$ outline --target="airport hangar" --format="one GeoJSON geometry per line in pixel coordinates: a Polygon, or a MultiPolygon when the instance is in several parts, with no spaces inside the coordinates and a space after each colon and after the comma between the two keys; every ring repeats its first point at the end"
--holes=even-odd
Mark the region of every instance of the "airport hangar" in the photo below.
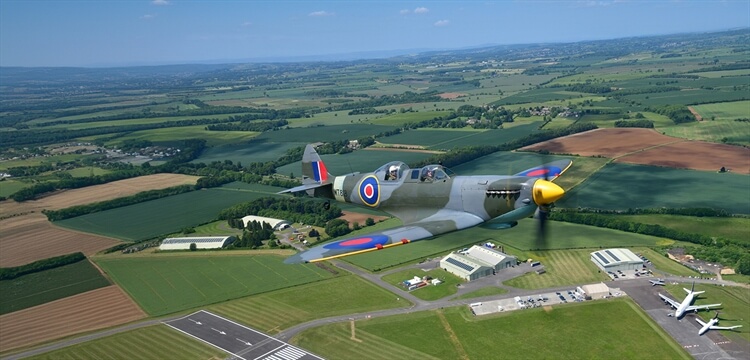
{"type": "Polygon", "coordinates": [[[517,258],[492,249],[475,245],[466,251],[461,253],[452,253],[440,260],[440,267],[451,273],[468,281],[475,280],[486,276],[493,275],[496,271],[517,265],[517,258]]]}
{"type": "Polygon", "coordinates": [[[607,272],[612,272],[639,269],[643,267],[644,261],[628,249],[617,248],[619,249],[608,249],[596,251],[591,253],[591,260],[601,269],[607,272]]]}
{"type": "Polygon", "coordinates": [[[266,223],[271,226],[275,230],[283,230],[291,225],[290,221],[278,219],[253,215],[249,215],[242,218],[241,219],[245,228],[247,227],[250,222],[256,221],[262,224],[266,223]]]}
{"type": "Polygon", "coordinates": [[[232,236],[219,236],[211,237],[205,236],[207,237],[187,237],[167,238],[163,240],[159,247],[160,250],[189,250],[191,244],[195,244],[197,249],[215,249],[222,248],[230,244],[236,240],[236,237],[232,236]]]}

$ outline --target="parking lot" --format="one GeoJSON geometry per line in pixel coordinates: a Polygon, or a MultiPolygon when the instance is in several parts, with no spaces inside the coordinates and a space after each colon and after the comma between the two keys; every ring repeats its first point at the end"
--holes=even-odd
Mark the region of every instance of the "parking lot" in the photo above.
{"type": "Polygon", "coordinates": [[[519,310],[553,305],[571,302],[577,302],[584,301],[584,296],[574,289],[555,292],[547,292],[526,296],[519,296],[496,300],[473,303],[469,305],[472,311],[476,315],[485,315],[499,312],[519,310]]]}

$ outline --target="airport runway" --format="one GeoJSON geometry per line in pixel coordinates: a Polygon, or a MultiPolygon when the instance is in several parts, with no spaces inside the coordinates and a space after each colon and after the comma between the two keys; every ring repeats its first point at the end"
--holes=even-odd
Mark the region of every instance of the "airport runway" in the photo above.
{"type": "Polygon", "coordinates": [[[202,310],[186,316],[165,322],[165,324],[177,330],[229,353],[238,359],[289,360],[323,360],[320,357],[242,325],[209,312],[202,310]]]}

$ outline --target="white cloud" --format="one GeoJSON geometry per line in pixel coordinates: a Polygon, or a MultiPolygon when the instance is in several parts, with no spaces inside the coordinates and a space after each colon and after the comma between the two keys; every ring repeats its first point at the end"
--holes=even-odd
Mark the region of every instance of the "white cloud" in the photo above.
{"type": "Polygon", "coordinates": [[[316,17],[333,16],[334,14],[335,13],[324,11],[314,11],[316,12],[312,12],[307,16],[316,17]]]}
{"type": "Polygon", "coordinates": [[[416,14],[423,14],[429,12],[429,9],[425,7],[419,7],[414,10],[415,15],[416,14]]]}
{"type": "Polygon", "coordinates": [[[434,26],[438,27],[441,27],[449,25],[450,21],[448,20],[440,20],[436,22],[435,21],[434,26]]]}
{"type": "Polygon", "coordinates": [[[408,9],[403,9],[398,12],[402,15],[405,15],[410,13],[410,10],[408,9]]]}
{"type": "Polygon", "coordinates": [[[248,21],[244,22],[240,25],[243,27],[248,27],[252,26],[252,22],[248,21]]]}
{"type": "Polygon", "coordinates": [[[141,15],[140,19],[145,20],[150,20],[156,17],[156,15],[152,14],[146,14],[142,16],[141,15]]]}
{"type": "Polygon", "coordinates": [[[169,1],[167,0],[153,0],[150,2],[154,5],[169,5],[169,1]]]}

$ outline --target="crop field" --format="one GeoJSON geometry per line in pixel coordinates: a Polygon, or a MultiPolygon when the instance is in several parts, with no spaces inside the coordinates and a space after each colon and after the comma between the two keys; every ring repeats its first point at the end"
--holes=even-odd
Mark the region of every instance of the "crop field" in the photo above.
{"type": "MultiPolygon", "coordinates": [[[[695,283],[695,291],[705,291],[705,293],[696,297],[695,305],[721,303],[720,320],[719,326],[723,326],[742,325],[744,327],[730,331],[721,331],[721,334],[731,340],[750,341],[750,320],[747,316],[747,309],[750,308],[750,292],[747,288],[737,287],[723,287],[711,284],[707,284],[695,283]]],[[[692,283],[682,283],[677,285],[667,284],[665,287],[672,297],[678,299],[682,299],[685,295],[683,288],[690,288],[692,283]]],[[[701,311],[696,314],[706,322],[714,316],[714,312],[701,311]]]]}
{"type": "Polygon", "coordinates": [[[533,252],[529,252],[529,256],[536,261],[541,261],[545,268],[546,272],[542,274],[537,274],[533,272],[524,275],[504,282],[504,284],[513,287],[527,289],[539,289],[569,285],[599,282],[608,279],[590,259],[590,253],[598,249],[581,249],[579,250],[537,251],[533,252]]]}
{"type": "Polygon", "coordinates": [[[313,283],[296,286],[242,298],[210,306],[208,310],[252,327],[268,334],[272,335],[296,325],[316,319],[339,315],[357,313],[409,306],[411,304],[406,300],[397,298],[394,294],[355,275],[348,274],[313,283]]]}
{"type": "Polygon", "coordinates": [[[660,214],[649,214],[647,215],[603,215],[608,217],[647,224],[655,224],[689,233],[694,233],[743,241],[750,242],[750,218],[738,217],[734,218],[704,217],[687,216],[660,214]]]}
{"type": "Polygon", "coordinates": [[[378,139],[378,141],[385,144],[394,144],[417,145],[427,147],[435,147],[439,144],[460,138],[467,137],[471,137],[488,130],[474,130],[470,128],[466,128],[458,130],[450,130],[425,128],[409,130],[400,134],[378,139]]]}
{"type": "Polygon", "coordinates": [[[312,119],[309,127],[292,128],[276,131],[266,132],[255,138],[259,140],[264,140],[272,143],[281,142],[306,143],[337,141],[364,137],[395,129],[394,126],[359,124],[324,126],[319,126],[316,120],[312,119]]]}
{"type": "MultiPolygon", "coordinates": [[[[328,172],[334,175],[341,175],[356,172],[370,172],[375,170],[388,162],[397,160],[402,161],[408,164],[420,161],[431,156],[429,153],[413,151],[393,149],[365,149],[346,154],[334,154],[320,155],[325,163],[328,172]]],[[[301,173],[301,162],[296,162],[277,168],[276,172],[287,176],[291,173],[298,177],[301,173]]]]}
{"type": "Polygon", "coordinates": [[[566,194],[564,198],[558,201],[556,205],[569,208],[586,207],[605,209],[652,208],[667,207],[704,207],[709,206],[723,209],[738,214],[750,214],[750,204],[747,200],[750,196],[750,189],[747,175],[674,169],[658,167],[614,163],[606,166],[589,179],[566,194]],[[727,196],[727,189],[733,189],[732,196],[727,196]]]}
{"type": "Polygon", "coordinates": [[[589,95],[584,93],[568,91],[558,88],[542,88],[538,89],[535,89],[509,96],[491,103],[490,105],[501,106],[516,104],[534,103],[565,100],[576,98],[589,95]]]}
{"type": "Polygon", "coordinates": [[[285,257],[276,255],[255,255],[223,253],[203,256],[159,256],[137,257],[100,257],[95,259],[96,263],[116,282],[150,315],[157,316],[246,296],[322,280],[332,277],[330,273],[313,265],[290,266],[283,263],[285,257]]]}
{"type": "MultiPolygon", "coordinates": [[[[127,140],[148,140],[157,143],[168,143],[186,139],[196,138],[206,140],[206,145],[210,147],[225,144],[229,144],[251,140],[260,133],[247,131],[210,131],[205,129],[206,125],[198,125],[194,126],[176,127],[145,130],[130,132],[104,143],[109,146],[116,146],[127,140]]],[[[111,134],[107,134],[104,136],[111,136],[111,134]]]]}
{"type": "Polygon", "coordinates": [[[376,271],[401,264],[413,262],[426,257],[441,256],[452,250],[487,241],[503,244],[525,251],[536,249],[602,248],[609,247],[653,246],[673,244],[672,240],[596,227],[554,221],[550,221],[547,228],[548,236],[546,243],[540,244],[537,239],[536,221],[532,219],[523,219],[512,229],[500,230],[488,229],[480,226],[446,234],[430,239],[423,240],[383,251],[367,253],[348,257],[343,260],[372,271],[376,271]]]}
{"type": "Polygon", "coordinates": [[[3,295],[0,301],[0,315],[31,307],[91,290],[110,285],[109,281],[101,275],[97,269],[87,260],[83,260],[76,263],[40,272],[24,275],[11,280],[0,280],[0,291],[3,295]]]}
{"type": "Polygon", "coordinates": [[[191,162],[196,163],[209,163],[213,161],[221,161],[230,160],[234,163],[241,163],[246,165],[255,162],[264,162],[276,160],[285,154],[287,150],[297,147],[303,147],[308,143],[256,141],[245,141],[235,143],[216,146],[207,149],[196,159],[191,162]]]}
{"type": "MultiPolygon", "coordinates": [[[[434,118],[449,115],[450,111],[426,111],[422,111],[416,112],[396,113],[380,117],[372,121],[372,123],[380,125],[401,126],[406,123],[417,122],[434,119],[434,118]]],[[[371,116],[381,116],[377,114],[371,114],[371,116]]]]}
{"type": "Polygon", "coordinates": [[[440,279],[443,283],[436,285],[428,285],[409,292],[414,296],[421,299],[430,301],[440,299],[457,293],[457,285],[463,282],[462,279],[439,268],[431,270],[426,272],[421,269],[412,269],[414,268],[388,274],[382,277],[383,280],[399,288],[404,288],[403,281],[412,279],[416,276],[420,278],[428,275],[434,279],[440,279]]]}
{"type": "Polygon", "coordinates": [[[738,146],[697,141],[683,141],[672,143],[619,157],[616,162],[667,167],[671,168],[701,170],[715,172],[724,167],[733,173],[750,175],[750,148],[738,146]]]}
{"type": "Polygon", "coordinates": [[[19,181],[5,179],[0,182],[0,197],[7,197],[22,189],[34,185],[31,183],[27,183],[19,181]]]}
{"type": "Polygon", "coordinates": [[[34,360],[55,359],[77,359],[84,360],[115,359],[193,359],[197,360],[226,358],[228,354],[215,347],[192,338],[165,325],[155,325],[137,329],[68,347],[29,358],[34,360]]]}
{"type": "Polygon", "coordinates": [[[292,343],[325,357],[335,359],[362,358],[383,359],[406,358],[435,359],[489,359],[501,354],[507,358],[561,359],[604,358],[614,353],[623,358],[637,358],[645,353],[654,358],[691,359],[688,354],[627,298],[557,306],[547,309],[540,308],[503,313],[497,316],[473,317],[465,307],[459,307],[357,321],[352,325],[348,323],[337,323],[307,330],[292,339],[292,343]],[[359,341],[353,346],[352,333],[359,341]],[[611,326],[614,322],[623,326],[611,326]]]}
{"type": "Polygon", "coordinates": [[[614,158],[643,149],[674,142],[685,141],[682,139],[665,136],[651,129],[633,128],[615,128],[611,129],[598,129],[551,140],[531,145],[520,149],[532,151],[546,150],[551,153],[570,154],[575,154],[583,156],[600,156],[614,158]]]}
{"type": "Polygon", "coordinates": [[[176,232],[183,228],[205,223],[214,220],[220,211],[237,203],[251,201],[255,199],[267,196],[281,196],[274,194],[281,189],[273,187],[260,185],[252,185],[235,182],[216,188],[204,189],[100,212],[85,215],[55,222],[57,225],[72,229],[116,238],[126,241],[137,241],[176,232]]]}
{"type": "Polygon", "coordinates": [[[624,96],[627,101],[634,101],[645,106],[664,105],[686,105],[699,104],[711,102],[721,102],[746,100],[748,97],[746,93],[741,91],[723,90],[690,89],[692,90],[675,91],[656,93],[641,94],[624,96]]]}
{"type": "Polygon", "coordinates": [[[112,285],[61,299],[51,302],[0,316],[0,347],[2,356],[8,350],[53,340],[75,334],[115,326],[147,317],[136,305],[119,287],[112,285]]]}
{"type": "MultiPolygon", "coordinates": [[[[178,116],[146,118],[141,118],[121,120],[114,120],[68,124],[53,125],[48,127],[48,129],[62,129],[75,130],[114,126],[115,126],[150,124],[156,124],[173,121],[195,120],[204,119],[208,116],[202,115],[198,115],[196,116],[178,116]]],[[[218,114],[216,115],[211,115],[210,118],[222,119],[242,114],[218,114]]],[[[176,131],[173,127],[172,131],[176,131]]]]}
{"type": "Polygon", "coordinates": [[[680,137],[682,138],[715,142],[721,142],[724,140],[729,143],[740,144],[746,146],[750,145],[750,125],[745,122],[739,122],[732,120],[706,120],[699,122],[693,122],[682,124],[676,126],[660,128],[659,130],[670,136],[680,137]]]}

